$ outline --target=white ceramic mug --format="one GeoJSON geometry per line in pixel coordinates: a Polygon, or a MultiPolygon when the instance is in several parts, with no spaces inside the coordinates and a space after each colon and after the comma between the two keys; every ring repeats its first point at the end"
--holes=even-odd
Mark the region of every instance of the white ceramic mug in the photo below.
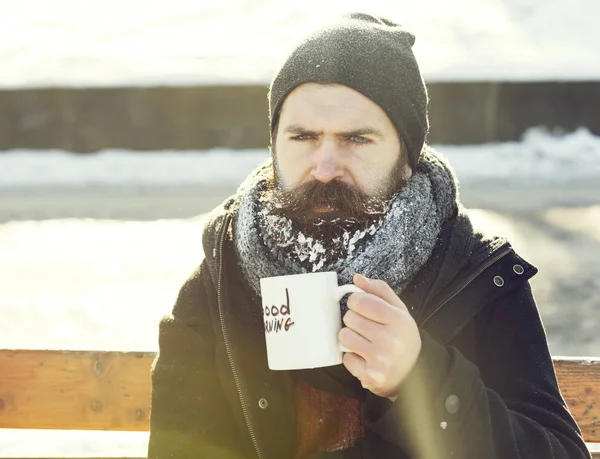
{"type": "Polygon", "coordinates": [[[340,301],[345,294],[364,291],[352,284],[338,286],[337,272],[324,272],[263,278],[260,280],[267,352],[269,368],[273,370],[288,370],[314,368],[336,365],[342,363],[343,352],[349,351],[338,342],[338,334],[342,326],[340,307],[340,301]]]}

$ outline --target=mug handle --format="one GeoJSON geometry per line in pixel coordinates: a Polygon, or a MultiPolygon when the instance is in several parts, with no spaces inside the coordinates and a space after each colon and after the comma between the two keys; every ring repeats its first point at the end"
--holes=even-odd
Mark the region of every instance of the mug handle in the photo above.
{"type": "MultiPolygon", "coordinates": [[[[364,290],[360,289],[360,288],[353,284],[345,284],[347,285],[338,286],[336,290],[336,300],[339,302],[346,295],[350,293],[360,293],[360,292],[364,293],[364,290]]],[[[342,352],[346,353],[348,352],[353,352],[339,343],[339,348],[342,352]]]]}

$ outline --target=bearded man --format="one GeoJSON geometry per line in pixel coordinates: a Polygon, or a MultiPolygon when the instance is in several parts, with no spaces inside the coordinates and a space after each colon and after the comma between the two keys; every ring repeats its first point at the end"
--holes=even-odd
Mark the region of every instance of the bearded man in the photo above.
{"type": "Polygon", "coordinates": [[[559,391],[544,331],[528,281],[538,270],[515,253],[506,240],[477,233],[459,201],[456,179],[447,161],[426,144],[428,94],[412,50],[414,36],[392,21],[357,12],[343,17],[309,36],[288,57],[270,85],[271,160],[250,175],[234,195],[213,212],[203,234],[204,260],[182,288],[172,313],[160,322],[160,352],[154,365],[149,458],[257,458],[261,459],[366,458],[589,458],[580,433],[559,391]],[[353,282],[365,292],[352,294],[342,308],[344,323],[338,339],[348,350],[341,365],[306,370],[274,371],[268,369],[259,279],[274,276],[335,270],[340,284],[353,282]]]}

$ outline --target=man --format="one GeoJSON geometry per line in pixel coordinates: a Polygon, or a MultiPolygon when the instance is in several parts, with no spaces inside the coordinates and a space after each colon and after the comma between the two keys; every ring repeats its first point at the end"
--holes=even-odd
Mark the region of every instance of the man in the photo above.
{"type": "Polygon", "coordinates": [[[426,89],[412,51],[414,36],[388,20],[356,12],[311,35],[291,53],[269,87],[272,161],[255,171],[231,198],[214,211],[203,235],[205,260],[182,288],[172,314],[160,324],[160,352],[154,366],[149,458],[470,458],[589,458],[579,431],[559,392],[544,332],[528,281],[538,270],[517,255],[505,240],[476,233],[458,199],[456,179],[445,160],[424,143],[428,129],[426,89]],[[321,271],[337,271],[340,284],[353,282],[366,292],[351,294],[343,311],[344,325],[338,340],[352,352],[344,354],[343,365],[311,370],[270,371],[267,364],[259,282],[262,277],[321,271]]]}

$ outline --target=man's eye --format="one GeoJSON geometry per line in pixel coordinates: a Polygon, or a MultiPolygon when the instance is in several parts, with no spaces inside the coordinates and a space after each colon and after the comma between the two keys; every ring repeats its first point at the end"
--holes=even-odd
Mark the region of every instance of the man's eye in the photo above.
{"type": "Polygon", "coordinates": [[[367,144],[371,143],[371,140],[362,136],[352,136],[348,138],[349,141],[355,144],[360,145],[367,144]]]}
{"type": "Polygon", "coordinates": [[[298,135],[291,137],[291,140],[298,141],[302,141],[309,140],[314,138],[314,136],[306,134],[302,134],[298,135]]]}

